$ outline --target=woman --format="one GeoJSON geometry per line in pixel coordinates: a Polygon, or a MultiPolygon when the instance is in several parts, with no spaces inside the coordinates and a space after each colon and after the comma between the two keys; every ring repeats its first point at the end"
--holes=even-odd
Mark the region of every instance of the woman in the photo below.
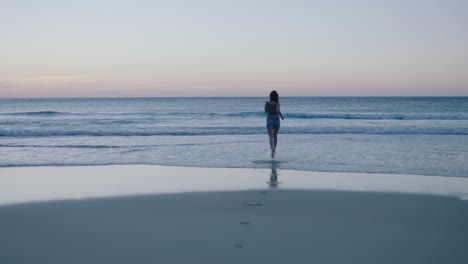
{"type": "Polygon", "coordinates": [[[272,91],[270,94],[270,101],[265,102],[265,113],[269,114],[267,115],[267,128],[268,132],[271,151],[271,157],[274,158],[277,142],[277,135],[280,128],[280,122],[279,118],[284,119],[280,110],[279,97],[277,91],[272,91]]]}

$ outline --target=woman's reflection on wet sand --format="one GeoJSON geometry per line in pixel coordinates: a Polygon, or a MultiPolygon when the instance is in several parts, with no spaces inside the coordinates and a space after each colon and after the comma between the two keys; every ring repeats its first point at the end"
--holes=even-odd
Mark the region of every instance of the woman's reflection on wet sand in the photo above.
{"type": "Polygon", "coordinates": [[[278,177],[277,166],[276,162],[272,162],[271,164],[271,168],[270,181],[268,183],[271,188],[276,188],[278,184],[278,177]]]}

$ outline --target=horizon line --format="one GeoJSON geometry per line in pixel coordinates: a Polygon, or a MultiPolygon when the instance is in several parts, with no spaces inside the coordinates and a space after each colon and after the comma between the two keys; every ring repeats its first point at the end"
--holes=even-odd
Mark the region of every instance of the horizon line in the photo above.
{"type": "MultiPolygon", "coordinates": [[[[141,98],[257,98],[268,97],[268,95],[263,96],[82,96],[60,97],[21,97],[0,97],[0,99],[97,99],[101,98],[106,99],[120,99],[129,98],[127,99],[136,98],[134,99],[141,98]]],[[[305,95],[288,95],[279,97],[283,98],[295,98],[299,97],[312,98],[406,98],[410,97],[415,98],[424,98],[431,97],[435,98],[440,97],[449,97],[453,98],[460,97],[468,97],[468,95],[341,95],[319,95],[315,96],[305,95]]]]}

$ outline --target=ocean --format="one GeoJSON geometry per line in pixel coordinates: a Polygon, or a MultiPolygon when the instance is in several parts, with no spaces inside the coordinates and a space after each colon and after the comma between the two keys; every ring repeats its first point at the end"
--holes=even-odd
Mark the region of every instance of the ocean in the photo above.
{"type": "Polygon", "coordinates": [[[281,107],[285,120],[281,122],[278,147],[275,159],[271,160],[266,127],[266,116],[262,109],[267,97],[247,97],[243,98],[77,98],[39,99],[0,99],[0,167],[35,166],[70,166],[124,164],[147,164],[202,167],[269,168],[274,164],[278,169],[336,172],[388,173],[468,177],[468,97],[280,97],[281,107]]]}

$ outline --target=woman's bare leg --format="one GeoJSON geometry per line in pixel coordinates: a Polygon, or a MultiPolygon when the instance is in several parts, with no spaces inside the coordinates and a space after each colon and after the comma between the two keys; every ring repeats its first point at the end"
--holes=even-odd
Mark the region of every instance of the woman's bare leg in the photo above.
{"type": "Polygon", "coordinates": [[[274,135],[274,130],[276,129],[272,128],[267,128],[269,137],[269,141],[271,150],[271,156],[273,159],[274,155],[275,148],[274,135]]]}
{"type": "Polygon", "coordinates": [[[276,148],[278,141],[277,137],[279,130],[279,128],[274,128],[273,131],[273,147],[272,156],[273,158],[276,150],[276,148]]]}

